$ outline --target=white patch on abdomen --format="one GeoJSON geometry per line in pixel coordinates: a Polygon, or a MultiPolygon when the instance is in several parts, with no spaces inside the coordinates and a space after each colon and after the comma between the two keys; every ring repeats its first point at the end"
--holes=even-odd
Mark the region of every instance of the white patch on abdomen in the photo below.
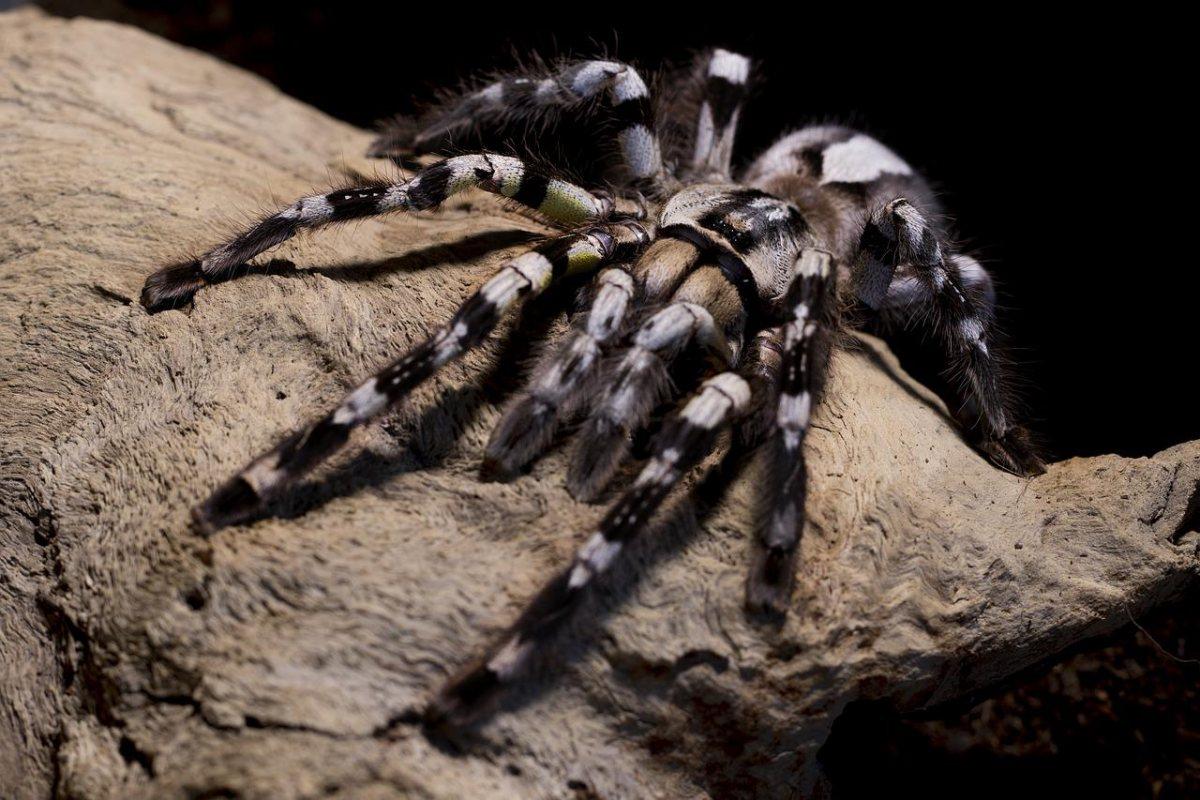
{"type": "Polygon", "coordinates": [[[912,175],[912,168],[888,148],[871,137],[859,134],[843,142],[832,144],[824,149],[821,182],[823,184],[838,182],[858,183],[872,181],[884,174],[912,175]]]}

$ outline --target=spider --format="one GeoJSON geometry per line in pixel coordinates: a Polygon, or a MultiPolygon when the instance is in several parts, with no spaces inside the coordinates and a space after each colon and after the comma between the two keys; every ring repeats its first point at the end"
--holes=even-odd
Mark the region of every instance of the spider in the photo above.
{"type": "Polygon", "coordinates": [[[421,124],[396,125],[382,135],[369,154],[411,164],[403,155],[452,152],[454,140],[491,137],[513,121],[598,118],[617,175],[604,190],[567,181],[564,171],[493,151],[453,154],[398,182],[370,181],[302,198],[196,259],[162,268],[147,279],[141,301],[152,313],[188,301],[203,285],[231,278],[243,263],[303,231],[372,215],[433,210],[451,196],[472,188],[500,195],[558,229],[559,234],[508,261],[424,341],[355,388],[337,407],[248,464],[193,511],[203,533],[262,514],[265,504],[345,444],[352,430],[392,407],[441,367],[481,342],[509,309],[555,285],[579,279],[584,285],[568,334],[544,356],[502,415],[483,456],[483,477],[510,481],[551,444],[560,425],[578,424],[566,484],[575,498],[599,498],[634,453],[632,443],[685,388],[699,387],[663,419],[640,470],[623,489],[569,564],[541,589],[510,628],[487,651],[444,685],[427,706],[426,722],[459,727],[473,721],[512,685],[646,524],[683,476],[719,445],[728,428],[763,460],[761,535],[745,587],[750,612],[783,615],[789,606],[804,519],[806,476],[803,444],[837,334],[852,322],[898,321],[930,331],[955,381],[958,418],[981,452],[1001,468],[1026,476],[1044,469],[1014,413],[1006,368],[995,340],[992,281],[978,261],[953,249],[930,187],[903,159],[868,135],[835,125],[809,126],[784,136],[736,176],[731,167],[734,138],[752,73],[749,58],[716,48],[676,75],[670,99],[656,104],[637,69],[615,60],[564,61],[485,81],[449,100],[421,124]]]}

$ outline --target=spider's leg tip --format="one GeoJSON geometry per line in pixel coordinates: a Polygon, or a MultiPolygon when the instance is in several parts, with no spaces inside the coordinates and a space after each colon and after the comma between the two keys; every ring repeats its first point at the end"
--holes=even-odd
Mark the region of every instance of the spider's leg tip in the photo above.
{"type": "Polygon", "coordinates": [[[381,137],[372,141],[363,155],[368,158],[391,158],[403,155],[396,150],[385,137],[381,137]]]}
{"type": "Polygon", "coordinates": [[[446,684],[427,705],[422,716],[422,723],[427,731],[442,735],[467,729],[479,721],[497,702],[503,688],[503,683],[499,675],[485,664],[480,664],[446,684]]]}
{"type": "Polygon", "coordinates": [[[207,538],[211,537],[218,531],[220,526],[216,524],[207,513],[203,505],[199,505],[192,508],[191,513],[192,526],[195,532],[201,536],[207,538]]]}
{"type": "Polygon", "coordinates": [[[1038,456],[1032,455],[1030,459],[1022,464],[1020,474],[1024,477],[1032,478],[1046,473],[1047,469],[1046,463],[1038,456]]]}
{"type": "Polygon", "coordinates": [[[479,479],[483,482],[509,483],[519,477],[519,469],[508,463],[503,459],[488,454],[482,459],[479,470],[479,479]]]}
{"type": "Polygon", "coordinates": [[[629,435],[624,428],[602,418],[592,418],[578,438],[575,452],[567,478],[567,488],[572,497],[583,502],[593,502],[599,497],[617,471],[630,449],[629,435]]]}
{"type": "Polygon", "coordinates": [[[480,474],[483,480],[506,482],[513,480],[525,472],[528,465],[551,444],[557,425],[557,409],[534,396],[527,396],[507,410],[493,431],[487,446],[480,474]]]}
{"type": "Polygon", "coordinates": [[[745,608],[748,615],[761,617],[774,622],[781,622],[787,615],[790,608],[790,592],[782,593],[775,588],[752,582],[747,587],[745,602],[745,608]]]}
{"type": "Polygon", "coordinates": [[[265,502],[263,497],[241,476],[236,476],[216,490],[210,497],[193,510],[193,518],[199,531],[205,535],[211,535],[221,528],[249,519],[260,512],[265,502]]]}
{"type": "Polygon", "coordinates": [[[455,708],[446,702],[443,697],[439,696],[429,702],[421,714],[421,725],[427,732],[437,735],[443,735],[453,732],[461,727],[454,722],[456,717],[455,708]]]}
{"type": "Polygon", "coordinates": [[[768,618],[774,621],[781,621],[790,610],[795,580],[794,548],[767,547],[756,555],[746,583],[745,606],[748,613],[768,618]]]}
{"type": "Polygon", "coordinates": [[[140,302],[151,314],[179,307],[191,301],[196,291],[207,284],[198,261],[189,261],[170,265],[159,269],[147,278],[140,295],[140,302]]]}
{"type": "Polygon", "coordinates": [[[1034,477],[1046,473],[1046,465],[1030,441],[1028,433],[1023,428],[1015,427],[1001,437],[985,437],[980,443],[980,448],[990,461],[1002,469],[1022,477],[1034,477]]]}
{"type": "Polygon", "coordinates": [[[391,158],[406,157],[414,155],[416,151],[416,142],[420,131],[414,120],[406,117],[395,117],[381,125],[377,136],[372,140],[367,149],[366,156],[370,158],[391,158]]]}
{"type": "Polygon", "coordinates": [[[576,500],[581,502],[590,503],[595,502],[598,498],[601,492],[601,488],[597,486],[590,484],[581,479],[577,480],[568,479],[567,484],[568,493],[576,500]]]}

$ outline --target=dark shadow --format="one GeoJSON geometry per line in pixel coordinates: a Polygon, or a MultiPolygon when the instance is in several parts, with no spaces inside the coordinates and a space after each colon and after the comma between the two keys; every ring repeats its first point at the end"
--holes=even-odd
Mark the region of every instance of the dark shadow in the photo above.
{"type": "Polygon", "coordinates": [[[232,274],[214,278],[205,278],[205,286],[215,286],[254,275],[270,276],[293,277],[303,272],[291,260],[280,258],[273,258],[267,261],[259,263],[247,263],[240,265],[232,274]]]}
{"type": "Polygon", "coordinates": [[[833,785],[834,800],[904,796],[910,795],[928,798],[1014,798],[1111,797],[1130,798],[1149,796],[1140,778],[1140,765],[1136,749],[1109,749],[1079,744],[1052,756],[1009,755],[981,748],[938,747],[882,705],[859,701],[848,706],[833,726],[832,734],[817,755],[833,785]]]}
{"type": "Polygon", "coordinates": [[[546,340],[555,322],[561,318],[578,288],[575,283],[568,283],[529,301],[499,344],[495,360],[487,371],[472,376],[467,384],[444,391],[413,420],[403,423],[386,417],[381,424],[388,433],[406,443],[399,454],[363,450],[327,474],[300,483],[269,504],[264,513],[242,524],[269,517],[292,519],[301,517],[337,497],[351,495],[366,488],[382,485],[405,473],[441,466],[455,449],[463,431],[474,423],[485,404],[498,404],[520,387],[527,371],[524,367],[531,360],[540,343],[546,340]]]}
{"type": "Polygon", "coordinates": [[[495,251],[541,239],[543,235],[517,229],[508,229],[475,233],[447,243],[433,245],[410,251],[400,256],[379,261],[337,265],[317,268],[299,268],[295,272],[323,275],[339,281],[356,282],[370,281],[382,275],[397,272],[411,272],[431,268],[442,264],[468,262],[495,251]]]}
{"type": "Polygon", "coordinates": [[[308,274],[323,275],[339,281],[356,282],[370,281],[382,275],[397,272],[414,272],[450,263],[469,262],[495,251],[543,238],[538,234],[518,229],[487,231],[466,236],[452,242],[415,249],[398,256],[377,261],[346,264],[323,267],[299,267],[291,260],[274,258],[264,262],[243,264],[232,274],[218,279],[206,279],[206,285],[217,285],[253,275],[264,275],[292,277],[308,274]]]}

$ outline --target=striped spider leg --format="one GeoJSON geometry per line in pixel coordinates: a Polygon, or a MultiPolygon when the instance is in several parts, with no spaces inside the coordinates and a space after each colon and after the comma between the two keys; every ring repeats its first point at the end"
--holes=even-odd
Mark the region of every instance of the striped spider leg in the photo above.
{"type": "Polygon", "coordinates": [[[186,304],[202,286],[230,279],[249,260],[306,230],[387,213],[435,209],[452,196],[473,187],[506,197],[537,212],[551,223],[566,229],[609,217],[613,211],[614,201],[606,195],[591,192],[547,174],[514,157],[476,154],[448,158],[419,171],[412,179],[397,183],[381,182],[336,189],[326,193],[305,197],[266,218],[194,260],[164,267],[149,276],[142,291],[141,302],[152,313],[186,304]]]}
{"type": "Polygon", "coordinates": [[[944,238],[917,206],[904,197],[896,197],[875,209],[864,229],[860,258],[863,272],[875,271],[888,273],[889,296],[882,303],[896,305],[905,299],[910,317],[931,327],[945,355],[951,372],[961,378],[956,384],[961,404],[959,418],[973,414],[979,448],[997,465],[1013,473],[1026,476],[1043,473],[1044,465],[1035,452],[1025,429],[1013,420],[1006,365],[992,340],[994,297],[990,279],[975,259],[954,254],[944,238]],[[909,267],[902,284],[890,276],[898,263],[909,267]],[[928,314],[913,314],[914,307],[928,309],[928,314]]]}
{"type": "Polygon", "coordinates": [[[691,344],[700,345],[717,366],[737,364],[749,320],[759,315],[763,299],[760,287],[772,287],[781,252],[794,252],[800,221],[794,207],[756,191],[717,185],[701,185],[678,192],[665,206],[660,218],[658,251],[648,251],[641,262],[644,286],[664,304],[637,326],[623,352],[618,355],[573,446],[567,486],[576,498],[592,500],[607,486],[630,451],[631,436],[646,424],[654,408],[671,394],[670,369],[691,344]]]}
{"type": "MultiPolygon", "coordinates": [[[[929,284],[921,279],[911,265],[899,264],[880,309],[881,316],[887,324],[905,326],[919,321],[920,316],[932,307],[933,299],[929,284]]],[[[994,316],[996,304],[996,291],[991,277],[979,261],[968,255],[955,253],[949,257],[957,268],[965,290],[979,301],[983,314],[990,318],[994,316]]]]}
{"type": "Polygon", "coordinates": [[[763,405],[776,411],[773,419],[763,426],[768,431],[762,457],[768,460],[762,497],[763,519],[759,520],[760,549],[756,552],[747,580],[746,603],[749,610],[780,615],[786,613],[795,577],[795,558],[804,524],[808,477],[803,445],[814,406],[820,400],[833,332],[836,328],[836,273],[830,252],[807,247],[795,262],[791,281],[781,303],[787,322],[782,326],[778,360],[778,379],[772,386],[771,402],[763,405]]]}
{"type": "Polygon", "coordinates": [[[558,348],[548,352],[518,395],[511,401],[500,421],[493,430],[485,452],[480,474],[484,479],[507,481],[518,476],[521,469],[550,445],[561,421],[571,415],[580,403],[585,390],[596,376],[605,348],[626,329],[635,286],[628,264],[613,264],[602,271],[590,288],[590,296],[584,310],[573,318],[570,332],[558,348]]]}
{"type": "MultiPolygon", "coordinates": [[[[790,324],[754,337],[747,356],[742,345],[748,327],[766,316],[764,308],[782,265],[796,263],[786,296],[797,309],[803,300],[816,304],[830,271],[828,255],[795,259],[807,233],[795,207],[760,192],[722,185],[703,185],[682,191],[669,200],[659,218],[659,239],[640,258],[633,270],[645,292],[667,299],[631,330],[624,348],[609,361],[605,387],[578,437],[568,486],[578,495],[603,487],[626,457],[631,433],[646,424],[649,408],[672,393],[665,377],[669,364],[692,344],[710,352],[716,373],[658,434],[653,455],[605,516],[571,564],[540,591],[510,629],[482,657],[449,682],[430,704],[426,718],[433,725],[463,726],[483,714],[522,673],[533,656],[578,608],[596,578],[608,570],[623,547],[642,530],[675,485],[714,446],[716,432],[736,417],[749,415],[756,398],[785,398],[794,386],[809,386],[803,378],[784,379],[782,369],[805,353],[814,337],[789,335],[790,324]]],[[[807,423],[778,414],[789,436],[807,423]]],[[[780,400],[782,408],[797,408],[799,400],[780,400]]],[[[780,491],[792,489],[795,479],[781,481],[780,491]]]]}
{"type": "Polygon", "coordinates": [[[693,79],[701,87],[690,164],[684,175],[685,180],[692,182],[729,180],[732,175],[731,167],[735,138],[743,104],[747,96],[752,62],[744,56],[717,48],[700,61],[700,74],[693,79]]]}

